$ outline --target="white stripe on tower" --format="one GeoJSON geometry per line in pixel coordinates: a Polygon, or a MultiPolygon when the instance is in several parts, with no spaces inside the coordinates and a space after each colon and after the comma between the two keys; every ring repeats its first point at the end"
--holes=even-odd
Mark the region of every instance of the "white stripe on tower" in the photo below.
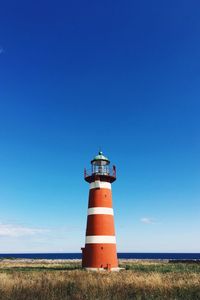
{"type": "Polygon", "coordinates": [[[111,183],[107,182],[97,181],[93,181],[95,182],[90,183],[90,189],[99,188],[111,189],[111,183]]]}
{"type": "Polygon", "coordinates": [[[88,244],[100,244],[104,243],[109,244],[116,244],[116,237],[114,236],[103,236],[99,235],[97,236],[93,235],[95,236],[86,236],[86,240],[85,243],[88,244]]]}
{"type": "Polygon", "coordinates": [[[104,214],[107,215],[114,215],[113,210],[113,208],[101,207],[91,207],[93,208],[89,208],[88,211],[88,215],[104,214]]]}

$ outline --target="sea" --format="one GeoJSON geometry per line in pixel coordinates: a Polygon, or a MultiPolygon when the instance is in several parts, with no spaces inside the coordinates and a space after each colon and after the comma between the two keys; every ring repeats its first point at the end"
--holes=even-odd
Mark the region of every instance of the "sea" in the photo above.
{"type": "MultiPolygon", "coordinates": [[[[121,259],[151,259],[155,260],[156,259],[160,260],[164,259],[175,260],[200,260],[200,253],[118,253],[118,258],[121,259]]],[[[11,253],[1,254],[0,252],[0,259],[5,258],[10,258],[14,259],[18,258],[25,259],[81,259],[83,254],[79,253],[11,253]]]]}

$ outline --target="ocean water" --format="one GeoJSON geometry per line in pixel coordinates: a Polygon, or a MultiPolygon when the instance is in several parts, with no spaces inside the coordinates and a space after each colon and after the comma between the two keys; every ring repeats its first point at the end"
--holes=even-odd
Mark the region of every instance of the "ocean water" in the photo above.
{"type": "MultiPolygon", "coordinates": [[[[125,259],[162,259],[189,260],[200,260],[200,253],[118,253],[118,258],[125,259]]],[[[18,258],[39,259],[81,259],[83,254],[79,253],[20,253],[12,254],[14,253],[8,254],[1,254],[0,252],[0,258],[18,258]]]]}

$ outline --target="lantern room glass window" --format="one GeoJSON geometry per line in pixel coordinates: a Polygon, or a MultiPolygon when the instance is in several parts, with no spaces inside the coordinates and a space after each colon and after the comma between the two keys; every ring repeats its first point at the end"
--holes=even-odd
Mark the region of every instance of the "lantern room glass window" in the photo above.
{"type": "Polygon", "coordinates": [[[109,173],[109,161],[98,159],[100,160],[96,160],[92,162],[92,171],[93,175],[95,172],[95,174],[104,175],[108,175],[109,173]]]}
{"type": "Polygon", "coordinates": [[[109,166],[107,165],[98,165],[92,164],[92,174],[107,175],[109,174],[109,166]]]}

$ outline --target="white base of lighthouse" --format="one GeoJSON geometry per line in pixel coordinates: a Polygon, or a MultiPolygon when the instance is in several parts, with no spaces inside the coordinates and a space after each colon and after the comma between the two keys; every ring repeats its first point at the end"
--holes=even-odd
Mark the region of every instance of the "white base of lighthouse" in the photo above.
{"type": "Polygon", "coordinates": [[[96,271],[99,272],[97,271],[103,272],[104,271],[119,272],[120,270],[124,270],[126,268],[115,267],[117,268],[109,268],[111,269],[103,268],[85,268],[86,271],[96,271]]]}

